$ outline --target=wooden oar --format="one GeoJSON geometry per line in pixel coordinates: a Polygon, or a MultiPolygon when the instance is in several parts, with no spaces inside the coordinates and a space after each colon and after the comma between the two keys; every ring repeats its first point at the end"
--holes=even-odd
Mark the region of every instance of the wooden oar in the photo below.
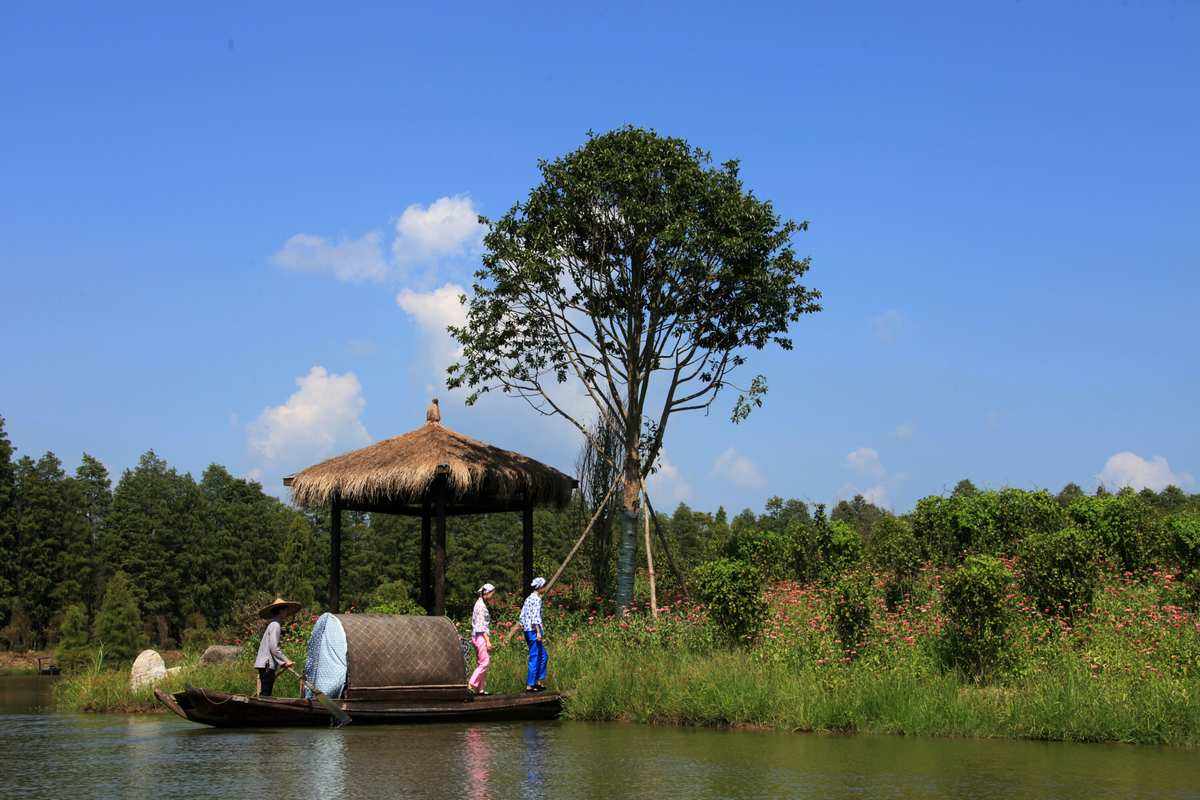
{"type": "MultiPolygon", "coordinates": [[[[343,726],[351,722],[351,717],[333,700],[328,695],[309,683],[309,687],[320,704],[326,708],[337,721],[337,727],[343,726]]],[[[290,666],[286,669],[293,674],[297,679],[303,683],[304,679],[290,666]]]]}

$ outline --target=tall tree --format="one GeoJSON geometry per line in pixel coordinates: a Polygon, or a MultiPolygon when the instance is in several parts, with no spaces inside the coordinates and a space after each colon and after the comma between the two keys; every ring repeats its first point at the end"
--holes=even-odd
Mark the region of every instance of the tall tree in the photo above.
{"type": "Polygon", "coordinates": [[[5,420],[0,416],[0,629],[9,623],[11,612],[11,607],[16,601],[16,572],[17,562],[15,556],[17,546],[15,524],[12,509],[15,498],[15,469],[12,458],[14,451],[5,429],[5,420]]]}
{"type": "Polygon", "coordinates": [[[314,610],[316,597],[315,587],[316,579],[315,563],[318,558],[312,526],[302,515],[296,514],[290,524],[285,542],[275,569],[273,588],[275,594],[300,603],[306,608],[314,610]]]}
{"type": "Polygon", "coordinates": [[[84,600],[89,588],[91,551],[81,547],[80,539],[86,534],[73,485],[67,481],[60,460],[49,451],[36,462],[26,456],[16,463],[16,522],[18,590],[38,640],[44,636],[51,620],[68,602],[84,600]]]}
{"type": "Polygon", "coordinates": [[[76,470],[74,480],[79,511],[86,527],[86,536],[80,545],[85,546],[90,554],[90,576],[83,600],[88,610],[94,612],[101,596],[103,584],[107,577],[97,556],[98,549],[104,537],[104,528],[112,503],[112,488],[108,471],[104,464],[91,455],[83,453],[80,465],[76,470]]]}
{"type": "Polygon", "coordinates": [[[658,461],[670,419],[675,413],[709,409],[727,386],[740,389],[731,417],[738,422],[763,401],[767,383],[761,374],[739,388],[733,381],[749,350],[773,344],[791,350],[788,325],[819,309],[819,293],[798,283],[809,267],[809,259],[796,257],[791,239],[808,224],[782,220],[771,205],[744,189],[736,160],[712,167],[710,155],[679,139],[628,126],[590,139],[583,147],[556,160],[539,162],[543,182],[488,230],[482,269],[477,272],[464,326],[450,329],[464,349],[461,360],[449,369],[448,385],[470,387],[469,403],[491,389],[518,395],[543,414],[563,416],[586,435],[589,420],[563,402],[554,385],[571,382],[591,399],[596,411],[620,420],[623,450],[618,601],[624,608],[632,598],[635,532],[642,482],[658,461]]]}
{"type": "Polygon", "coordinates": [[[144,640],[138,603],[134,595],[129,577],[123,571],[117,571],[107,582],[101,606],[96,618],[94,636],[98,643],[103,646],[106,658],[118,660],[130,660],[137,654],[144,640]]]}

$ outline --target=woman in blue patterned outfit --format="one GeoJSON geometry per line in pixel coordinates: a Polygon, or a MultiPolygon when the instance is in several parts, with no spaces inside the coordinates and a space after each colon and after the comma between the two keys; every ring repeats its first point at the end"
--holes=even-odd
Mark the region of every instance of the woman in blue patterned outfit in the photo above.
{"type": "Polygon", "coordinates": [[[544,691],[547,672],[548,655],[544,643],[544,632],[542,620],[542,592],[546,582],[543,577],[536,577],[531,584],[531,592],[525,600],[520,612],[519,620],[524,632],[524,636],[529,648],[527,683],[525,691],[530,693],[544,691]]]}

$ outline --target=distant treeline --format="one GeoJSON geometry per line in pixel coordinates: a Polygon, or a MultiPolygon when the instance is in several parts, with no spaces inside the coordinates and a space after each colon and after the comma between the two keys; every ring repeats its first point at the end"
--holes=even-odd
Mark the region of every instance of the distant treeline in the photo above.
{"type": "MultiPolygon", "coordinates": [[[[315,609],[326,605],[329,515],[298,511],[263,491],[259,483],[235,477],[222,465],[210,465],[198,480],[173,468],[151,450],[113,484],[103,464],[86,453],[72,475],[53,453],[16,458],[0,417],[0,647],[26,649],[54,643],[69,605],[80,604],[93,621],[109,581],[118,571],[128,576],[147,640],[164,649],[178,643],[187,629],[217,628],[241,621],[236,618],[265,594],[284,595],[315,609]]],[[[724,508],[710,514],[683,506],[657,518],[656,567],[668,587],[701,562],[725,553],[731,539],[754,530],[781,532],[823,523],[824,512],[797,500],[770,499],[762,515],[746,509],[729,521],[724,508]]],[[[343,602],[364,607],[380,586],[400,581],[415,595],[418,571],[419,522],[409,518],[354,513],[343,515],[343,602]]],[[[520,518],[513,513],[448,519],[447,597],[450,614],[468,610],[477,586],[488,580],[510,595],[520,594],[520,518]]],[[[907,517],[931,558],[984,546],[989,537],[1003,536],[1004,514],[1013,512],[1017,489],[982,493],[963,480],[950,498],[925,497],[907,517]]],[[[538,510],[535,517],[537,571],[547,574],[560,562],[585,524],[589,513],[578,501],[563,511],[538,510]]],[[[610,598],[615,542],[611,536],[596,538],[608,552],[580,554],[565,578],[588,586],[602,604],[610,598]]],[[[1123,493],[1122,514],[1158,516],[1200,507],[1200,497],[1171,487],[1161,492],[1123,493]]],[[[828,516],[855,529],[864,543],[888,512],[857,497],[837,504],[828,516]]],[[[1054,495],[1020,492],[1020,507],[1036,514],[1047,501],[1065,509],[1085,494],[1073,483],[1054,495]]]]}

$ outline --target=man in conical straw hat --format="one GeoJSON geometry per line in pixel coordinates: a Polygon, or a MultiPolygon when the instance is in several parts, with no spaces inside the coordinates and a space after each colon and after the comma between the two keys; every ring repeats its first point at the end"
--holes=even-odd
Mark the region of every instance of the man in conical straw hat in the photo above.
{"type": "Polygon", "coordinates": [[[299,603],[276,598],[272,603],[260,610],[259,618],[270,620],[262,635],[255,663],[258,674],[258,695],[263,696],[271,696],[275,680],[279,672],[292,666],[294,662],[287,658],[280,648],[281,630],[281,621],[295,613],[301,608],[299,603]]]}

